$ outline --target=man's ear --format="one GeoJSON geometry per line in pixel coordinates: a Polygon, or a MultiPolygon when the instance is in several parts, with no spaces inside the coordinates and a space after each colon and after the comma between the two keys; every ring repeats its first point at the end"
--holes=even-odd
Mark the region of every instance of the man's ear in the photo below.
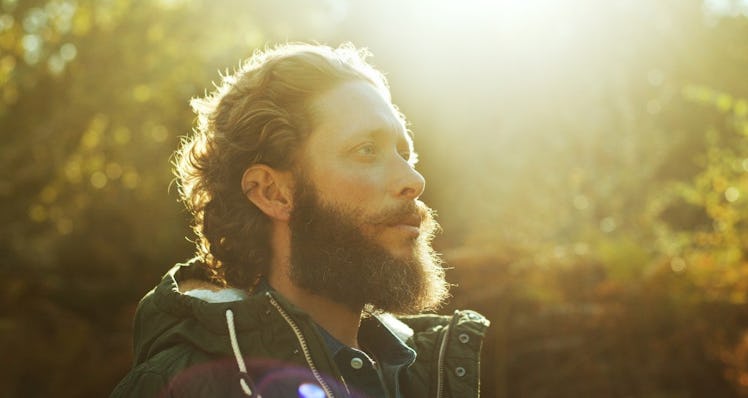
{"type": "Polygon", "coordinates": [[[242,190],[247,198],[264,213],[272,219],[282,221],[288,221],[293,207],[293,179],[291,173],[279,171],[269,166],[262,164],[256,164],[247,168],[242,177],[241,184],[242,190]]]}

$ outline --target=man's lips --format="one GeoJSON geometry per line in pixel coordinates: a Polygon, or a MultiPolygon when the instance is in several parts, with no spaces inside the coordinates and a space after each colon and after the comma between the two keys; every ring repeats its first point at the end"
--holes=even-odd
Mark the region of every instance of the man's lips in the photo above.
{"type": "Polygon", "coordinates": [[[420,228],[421,221],[421,217],[419,215],[415,214],[411,214],[399,220],[398,224],[415,227],[416,228],[420,228]]]}
{"type": "Polygon", "coordinates": [[[421,217],[416,214],[412,214],[402,218],[390,224],[390,226],[403,232],[414,237],[418,236],[420,233],[421,217]]]}

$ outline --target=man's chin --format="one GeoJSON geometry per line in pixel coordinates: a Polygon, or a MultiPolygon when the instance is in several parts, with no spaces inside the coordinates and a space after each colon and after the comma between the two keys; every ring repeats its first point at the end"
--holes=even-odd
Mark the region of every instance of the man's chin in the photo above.
{"type": "Polygon", "coordinates": [[[411,237],[393,236],[385,236],[378,239],[374,238],[370,238],[372,243],[378,246],[395,259],[403,261],[414,261],[417,257],[419,242],[418,236],[411,237]]]}

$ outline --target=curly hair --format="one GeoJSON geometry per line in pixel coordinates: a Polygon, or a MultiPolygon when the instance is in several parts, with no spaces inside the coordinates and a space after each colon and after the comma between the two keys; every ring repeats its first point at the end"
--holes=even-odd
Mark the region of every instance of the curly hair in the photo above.
{"type": "Polygon", "coordinates": [[[184,137],[174,156],[174,167],[180,198],[193,217],[192,228],[196,235],[196,257],[206,268],[213,280],[220,284],[248,288],[266,271],[272,259],[269,218],[247,198],[241,188],[241,178],[247,167],[260,163],[282,171],[294,170],[297,153],[313,129],[313,116],[307,106],[313,98],[344,82],[362,80],[370,82],[389,99],[389,91],[385,77],[365,61],[369,52],[347,44],[334,48],[320,45],[286,44],[257,52],[232,74],[224,76],[214,91],[201,98],[193,98],[190,103],[197,116],[196,125],[191,135],[184,137]]]}

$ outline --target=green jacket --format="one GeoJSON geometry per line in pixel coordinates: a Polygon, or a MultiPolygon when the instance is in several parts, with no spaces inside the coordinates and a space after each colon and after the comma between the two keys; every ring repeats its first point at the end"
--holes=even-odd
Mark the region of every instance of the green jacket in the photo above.
{"type": "MultiPolygon", "coordinates": [[[[348,397],[349,393],[335,363],[328,353],[323,338],[308,315],[276,293],[269,291],[259,292],[237,301],[209,302],[180,292],[178,282],[202,277],[201,267],[194,263],[174,266],[164,277],[159,285],[142,299],[137,310],[134,327],[134,366],[112,393],[112,397],[243,397],[247,396],[278,397],[298,397],[302,391],[311,392],[309,396],[348,397]]],[[[383,323],[417,353],[416,360],[399,379],[405,397],[449,397],[458,398],[479,396],[479,356],[483,337],[490,322],[474,311],[456,311],[453,316],[421,315],[396,318],[388,315],[378,316],[383,323]]]]}

